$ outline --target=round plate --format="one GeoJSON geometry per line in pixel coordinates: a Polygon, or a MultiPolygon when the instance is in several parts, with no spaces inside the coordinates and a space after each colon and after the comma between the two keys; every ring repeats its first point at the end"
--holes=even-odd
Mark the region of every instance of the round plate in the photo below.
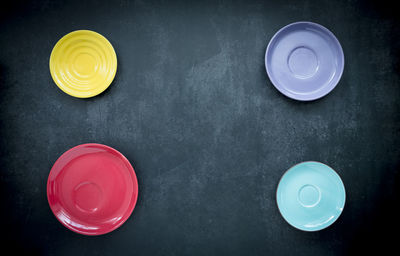
{"type": "Polygon", "coordinates": [[[79,30],[70,33],[61,38],[53,48],[50,58],[50,72],[54,81],[61,90],[72,96],[80,98],[86,98],[95,96],[103,92],[111,83],[115,77],[117,66],[117,58],[114,49],[107,39],[101,35],[95,32],[87,30],[79,30]]]}
{"type": "Polygon", "coordinates": [[[288,25],[279,30],[272,38],[267,47],[265,58],[265,64],[268,75],[274,86],[283,94],[293,99],[304,101],[314,100],[322,97],[329,93],[337,84],[342,76],[344,65],[344,57],[342,48],[336,37],[326,28],[318,24],[310,22],[297,22],[288,25]]]}
{"type": "Polygon", "coordinates": [[[309,161],[298,164],[289,169],[282,177],[278,186],[276,195],[278,207],[284,219],[291,225],[301,230],[308,231],[317,231],[325,228],[335,222],[343,210],[346,196],[344,186],[338,174],[333,169],[326,165],[318,162],[309,161]]]}
{"type": "Polygon", "coordinates": [[[138,185],[136,175],[133,168],[127,159],[118,151],[110,147],[99,144],[82,144],[71,149],[64,153],[55,163],[52,168],[48,178],[47,189],[47,196],[50,207],[58,220],[69,229],[78,233],[88,235],[98,235],[110,232],[122,225],[128,218],[131,214],[136,204],[138,193],[138,185]]]}

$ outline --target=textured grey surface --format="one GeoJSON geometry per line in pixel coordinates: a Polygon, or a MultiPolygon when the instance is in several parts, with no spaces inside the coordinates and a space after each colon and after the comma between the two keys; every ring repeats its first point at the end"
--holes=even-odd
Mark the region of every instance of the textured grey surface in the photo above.
{"type": "Polygon", "coordinates": [[[52,255],[109,255],[113,254],[152,255],[333,255],[358,252],[361,248],[387,248],[393,240],[377,243],[376,238],[397,227],[381,224],[397,216],[390,208],[399,203],[400,130],[399,23],[392,8],[383,2],[347,1],[178,1],[42,1],[14,2],[12,6],[2,4],[0,22],[0,122],[1,217],[8,239],[1,241],[15,250],[52,255]],[[46,182],[51,166],[62,153],[75,145],[88,142],[104,143],[122,152],[133,164],[139,180],[139,199],[133,214],[121,228],[109,234],[97,237],[82,236],[65,229],[51,213],[46,198],[46,182]],[[280,27],[299,20],[308,20],[322,24],[332,31],[341,42],[345,55],[345,70],[339,85],[326,97],[310,103],[296,102],[281,95],[271,84],[265,71],[264,56],[268,41],[280,27]],[[301,232],[289,226],[280,215],[275,203],[275,191],[281,175],[292,165],[305,160],[322,161],[337,170],[346,185],[347,199],[343,215],[328,229],[313,233],[301,232]],[[89,99],[77,99],[64,94],[52,81],[48,66],[49,56],[53,46],[63,35],[76,29],[90,29],[103,34],[114,45],[118,58],[118,70],[114,82],[102,95],[89,99]]]}

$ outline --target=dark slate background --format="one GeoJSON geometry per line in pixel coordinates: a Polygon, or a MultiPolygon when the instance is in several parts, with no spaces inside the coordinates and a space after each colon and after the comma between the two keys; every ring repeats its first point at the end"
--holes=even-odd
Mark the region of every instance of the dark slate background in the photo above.
{"type": "Polygon", "coordinates": [[[400,32],[396,9],[384,1],[109,1],[48,1],[2,1],[0,8],[0,179],[2,250],[10,248],[15,252],[51,255],[325,255],[354,254],[361,250],[396,248],[397,234],[390,235],[391,231],[398,231],[398,214],[400,174],[400,32]],[[102,143],[113,147],[125,154],[135,168],[139,182],[139,199],[133,214],[123,226],[110,234],[96,237],[82,236],[66,229],[56,220],[48,206],[46,195],[46,181],[52,165],[61,154],[73,146],[89,142],[102,143]],[[317,101],[305,103],[293,101],[280,94],[272,85],[265,72],[264,55],[268,41],[280,27],[299,20],[315,21],[329,28],[341,42],[345,55],[345,69],[340,83],[329,95],[317,101]],[[342,177],[347,193],[345,209],[338,221],[324,231],[310,233],[296,230],[283,221],[276,206],[275,191],[280,177],[292,165],[305,160],[321,161],[333,167],[342,177]],[[79,29],[90,29],[103,34],[114,45],[118,58],[118,70],[114,82],[102,95],[89,99],[79,99],[69,96],[58,89],[51,79],[48,64],[52,47],[64,34],[79,29]]]}

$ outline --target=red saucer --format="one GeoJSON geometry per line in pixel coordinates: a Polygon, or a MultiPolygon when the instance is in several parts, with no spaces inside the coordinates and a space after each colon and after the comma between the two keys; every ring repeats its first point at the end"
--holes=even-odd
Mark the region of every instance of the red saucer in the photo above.
{"type": "Polygon", "coordinates": [[[127,159],[118,151],[110,147],[100,144],[81,144],[67,151],[56,161],[51,170],[48,178],[47,189],[47,196],[50,207],[58,220],[69,229],[78,233],[86,235],[100,235],[113,231],[124,223],[130,216],[137,202],[138,190],[138,185],[135,171],[127,159]]]}

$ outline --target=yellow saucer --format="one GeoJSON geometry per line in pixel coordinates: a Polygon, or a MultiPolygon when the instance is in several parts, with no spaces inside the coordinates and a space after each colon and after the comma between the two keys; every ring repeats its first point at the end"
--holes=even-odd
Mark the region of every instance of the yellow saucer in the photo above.
{"type": "Polygon", "coordinates": [[[111,83],[115,77],[117,66],[117,59],[116,54],[110,42],[103,36],[95,32],[87,30],[78,30],[70,33],[61,38],[53,48],[50,58],[50,72],[54,81],[59,88],[66,93],[72,96],[80,98],[86,98],[95,96],[103,92],[111,83]]]}

